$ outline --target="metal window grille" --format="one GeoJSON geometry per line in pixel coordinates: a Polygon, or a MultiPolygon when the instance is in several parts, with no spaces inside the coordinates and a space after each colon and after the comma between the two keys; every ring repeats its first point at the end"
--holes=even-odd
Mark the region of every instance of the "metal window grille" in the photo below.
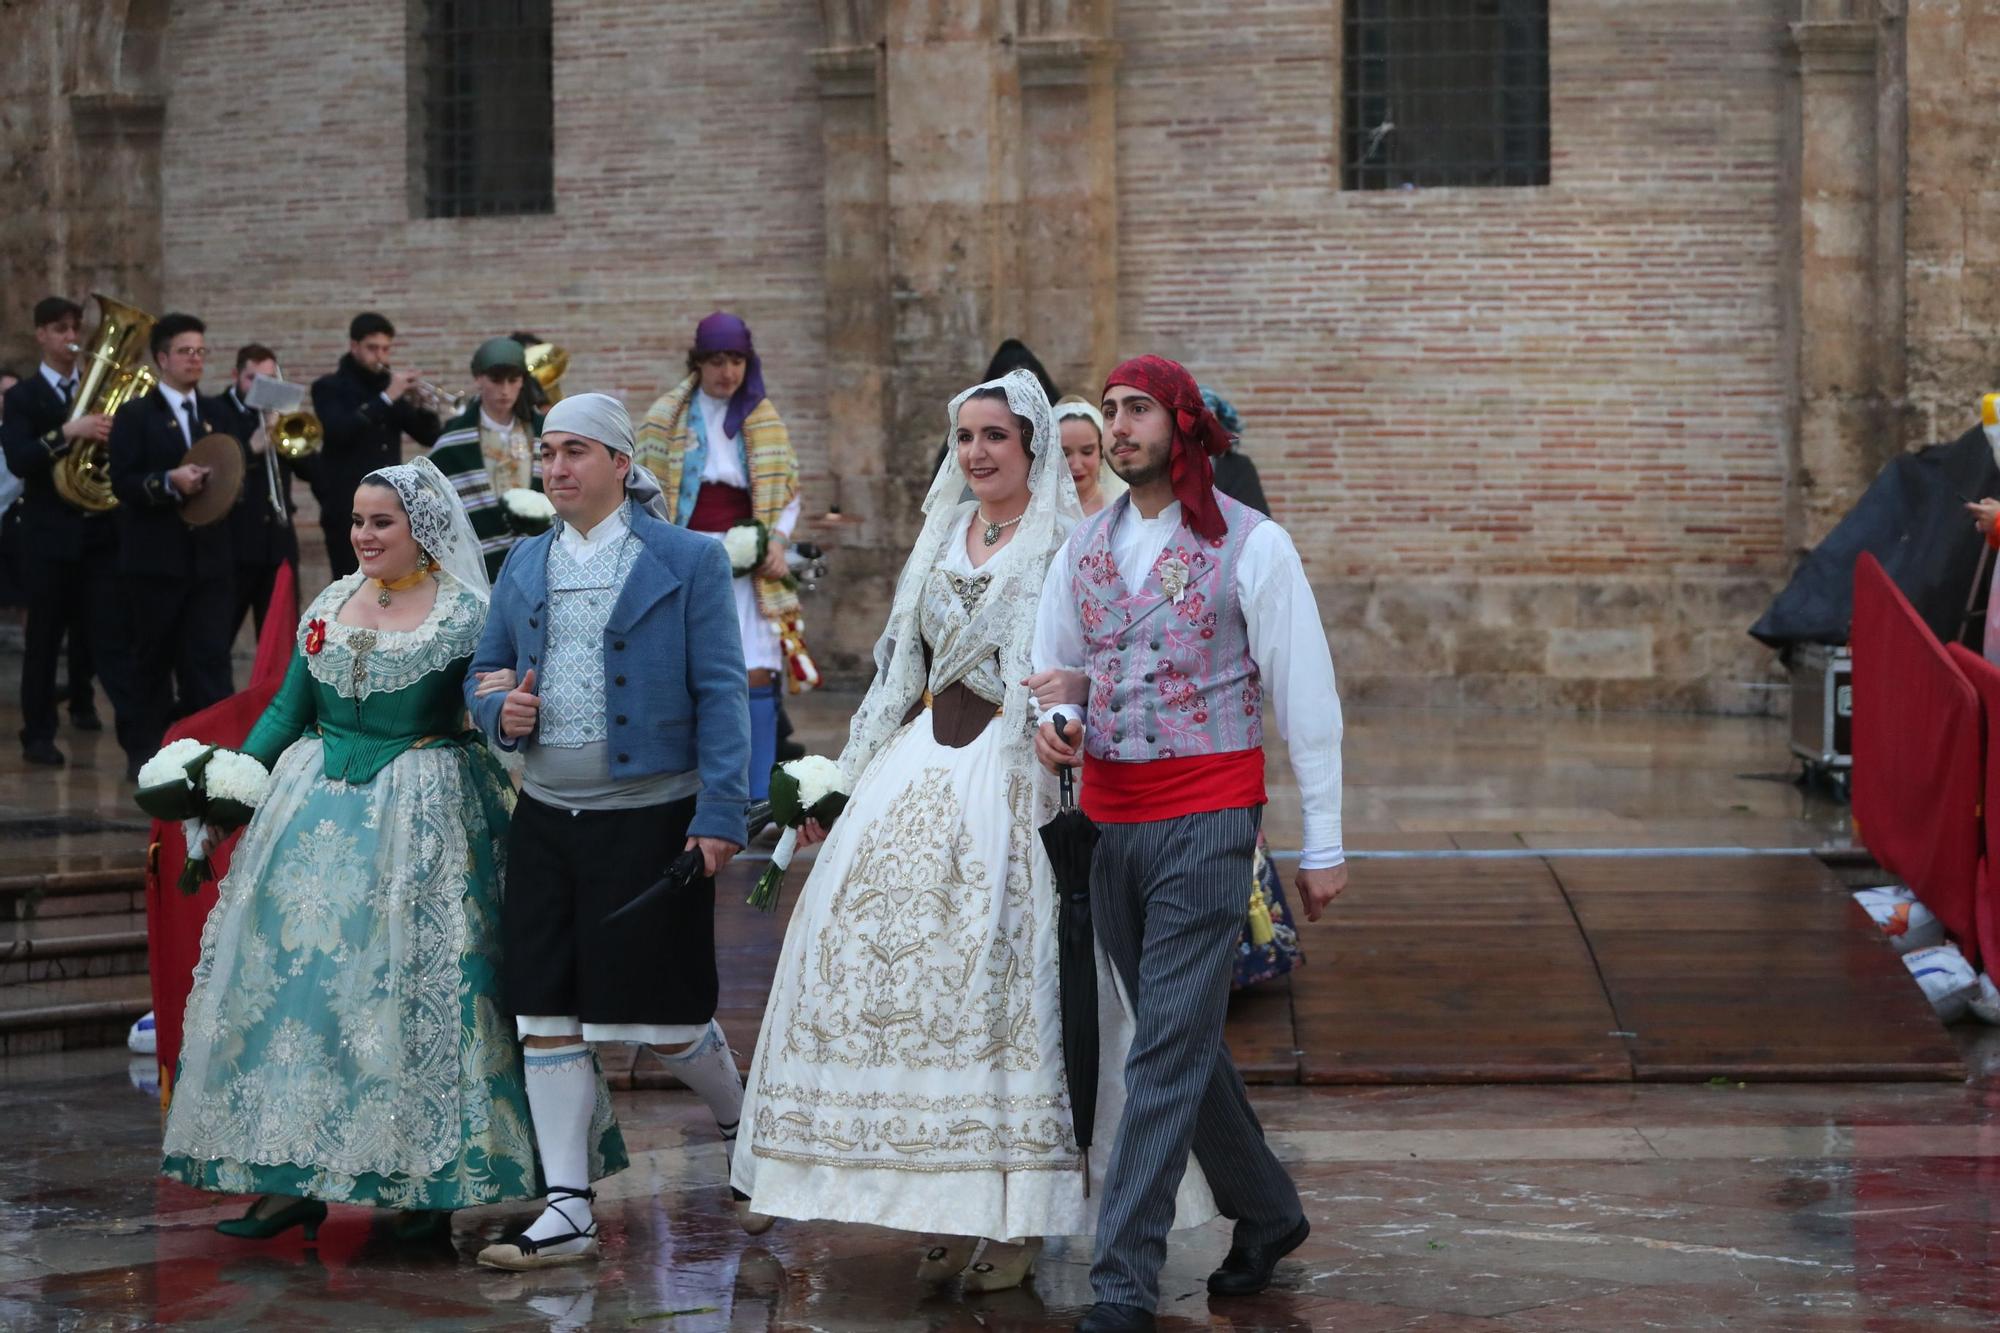
{"type": "Polygon", "coordinates": [[[552,0],[422,0],[423,91],[421,109],[426,214],[433,217],[496,216],[553,211],[552,0]]]}
{"type": "Polygon", "coordinates": [[[1344,32],[1343,187],[1358,190],[1460,186],[1489,187],[1546,185],[1550,178],[1548,0],[1346,0],[1344,32]]]}

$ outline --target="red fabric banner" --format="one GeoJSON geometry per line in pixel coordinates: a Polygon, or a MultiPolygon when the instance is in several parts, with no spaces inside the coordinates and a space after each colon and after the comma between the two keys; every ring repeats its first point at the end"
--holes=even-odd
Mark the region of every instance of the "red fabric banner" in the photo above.
{"type": "Polygon", "coordinates": [[[1996,910],[1996,898],[2000,892],[2000,812],[1993,807],[2000,798],[2000,667],[1957,643],[1950,646],[1952,660],[1972,684],[1980,700],[1983,713],[1982,737],[1983,741],[1982,863],[1975,908],[1975,931],[1981,955],[1990,967],[2000,956],[2000,910],[1996,910]]]}
{"type": "MultiPolygon", "coordinates": [[[[178,889],[177,880],[187,854],[179,823],[155,820],[152,825],[146,886],[149,967],[157,1036],[157,1057],[163,1102],[169,1098],[182,1038],[184,1012],[198,958],[203,927],[217,897],[214,882],[187,896],[178,889]]],[[[244,690],[182,720],[167,732],[163,742],[186,737],[232,748],[242,744],[276,693],[289,666],[297,631],[298,601],[295,573],[289,564],[280,570],[266,616],[249,684],[244,690]]],[[[231,835],[211,857],[218,878],[225,874],[238,834],[231,835]]]]}
{"type": "Polygon", "coordinates": [[[1970,681],[1871,555],[1863,554],[1856,564],[1852,634],[1853,744],[1852,810],[1857,833],[1874,857],[1934,912],[1970,961],[1978,965],[1977,892],[1980,871],[1983,738],[1979,697],[1970,681]]]}

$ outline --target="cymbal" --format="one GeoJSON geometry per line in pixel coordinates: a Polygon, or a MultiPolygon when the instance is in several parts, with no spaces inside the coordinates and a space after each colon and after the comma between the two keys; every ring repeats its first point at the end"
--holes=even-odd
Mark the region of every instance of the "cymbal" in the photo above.
{"type": "Polygon", "coordinates": [[[181,512],[184,521],[192,527],[204,527],[219,521],[229,513],[240,494],[245,470],[240,442],[233,435],[217,432],[198,439],[184,457],[183,462],[208,467],[209,474],[202,490],[182,501],[181,512]]]}

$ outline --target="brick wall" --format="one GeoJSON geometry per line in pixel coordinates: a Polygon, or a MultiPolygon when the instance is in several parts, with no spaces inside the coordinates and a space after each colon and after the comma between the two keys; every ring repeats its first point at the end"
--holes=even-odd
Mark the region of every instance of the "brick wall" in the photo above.
{"type": "Polygon", "coordinates": [[[405,5],[396,3],[302,6],[267,0],[194,0],[175,4],[170,51],[172,88],[164,155],[166,304],[202,312],[223,355],[252,337],[276,346],[292,379],[327,373],[346,349],[345,325],[356,310],[379,309],[399,327],[398,359],[454,391],[469,385],[469,354],[482,338],[524,327],[563,344],[573,355],[564,388],[619,393],[636,416],[681,375],[695,322],[719,304],[738,311],[754,326],[771,394],[800,446],[809,489],[823,510],[823,216],[816,95],[805,64],[820,25],[812,8],[779,0],[703,5],[617,0],[557,0],[555,8],[555,214],[460,220],[412,218],[407,174],[405,5]]]}
{"type": "Polygon", "coordinates": [[[1551,7],[1552,185],[1542,189],[1345,193],[1338,188],[1338,3],[1124,0],[1118,8],[1121,335],[1127,351],[1156,350],[1186,361],[1241,408],[1249,448],[1321,591],[1338,661],[1360,693],[1408,701],[1758,707],[1766,665],[1743,633],[1782,570],[1785,399],[1778,290],[1783,4],[1696,0],[1669,5],[1586,0],[1551,7]]]}
{"type": "MultiPolygon", "coordinates": [[[[1125,0],[1116,7],[1118,303],[1121,347],[1179,356],[1240,405],[1252,454],[1315,579],[1349,695],[1424,703],[1758,709],[1768,703],[1769,661],[1742,633],[1783,575],[1787,368],[1781,361],[1782,0],[1574,1],[1553,7],[1553,184],[1533,190],[1350,194],[1337,190],[1338,0],[1125,0]]],[[[456,388],[471,347],[489,333],[531,327],[573,351],[568,387],[611,389],[638,411],[676,377],[694,320],[720,303],[756,326],[773,395],[799,443],[811,515],[827,504],[825,187],[820,104],[808,54],[823,42],[819,7],[774,0],[725,5],[557,0],[555,215],[454,221],[411,218],[405,113],[408,5],[190,1],[172,7],[161,184],[165,307],[202,311],[223,354],[250,337],[275,343],[295,379],[331,369],[355,309],[380,308],[403,329],[402,359],[456,388]]],[[[834,671],[861,669],[881,613],[887,550],[855,554],[866,576],[815,603],[816,639],[834,671]]]]}

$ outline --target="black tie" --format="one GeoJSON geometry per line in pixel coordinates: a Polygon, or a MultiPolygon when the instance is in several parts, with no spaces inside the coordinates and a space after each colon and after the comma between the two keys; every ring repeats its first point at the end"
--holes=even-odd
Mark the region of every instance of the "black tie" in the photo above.
{"type": "Polygon", "coordinates": [[[73,405],[75,388],[75,381],[67,378],[61,381],[61,390],[65,407],[73,405]]]}
{"type": "Polygon", "coordinates": [[[187,418],[187,440],[190,447],[199,436],[199,430],[196,419],[193,398],[184,398],[182,406],[187,418]]]}

